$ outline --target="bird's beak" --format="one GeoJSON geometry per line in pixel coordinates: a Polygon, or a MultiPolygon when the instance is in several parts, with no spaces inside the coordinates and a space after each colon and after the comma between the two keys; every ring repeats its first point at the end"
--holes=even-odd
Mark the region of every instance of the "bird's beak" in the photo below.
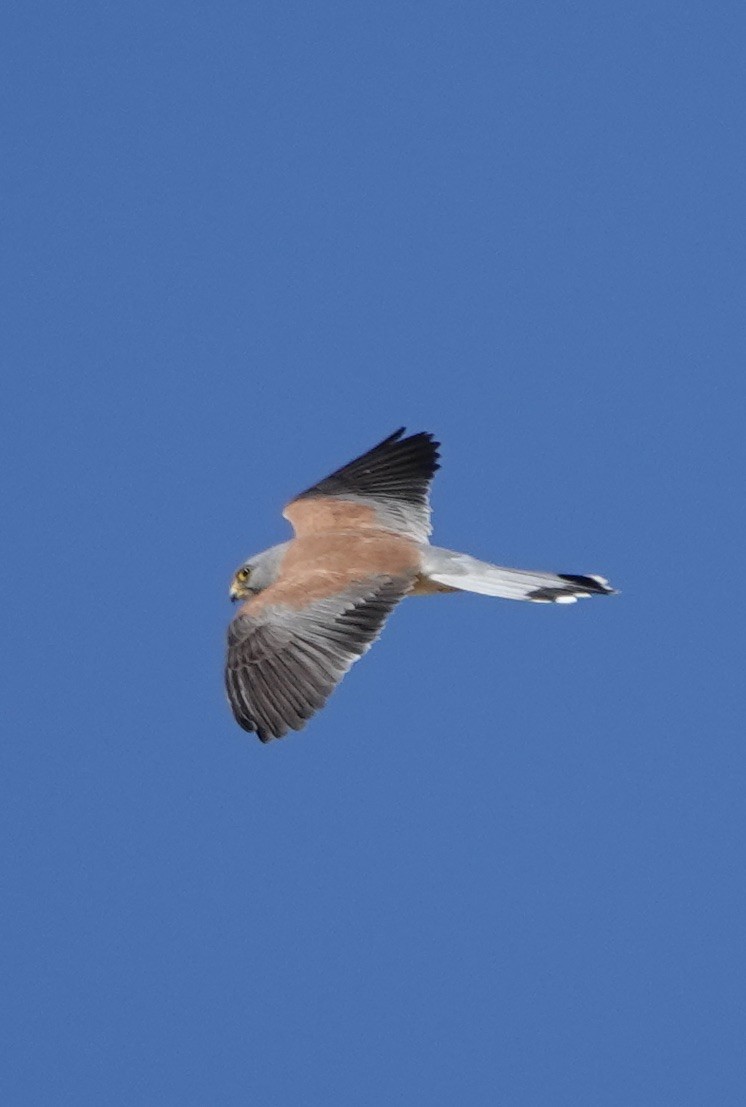
{"type": "Polygon", "coordinates": [[[230,586],[229,592],[230,600],[233,602],[237,602],[241,597],[241,588],[237,581],[233,580],[230,586]]]}

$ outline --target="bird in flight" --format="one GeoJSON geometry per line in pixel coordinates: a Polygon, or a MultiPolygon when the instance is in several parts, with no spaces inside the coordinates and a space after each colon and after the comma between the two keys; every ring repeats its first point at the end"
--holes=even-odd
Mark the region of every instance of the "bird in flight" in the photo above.
{"type": "Polygon", "coordinates": [[[384,441],[291,500],[282,514],[294,526],[295,538],[249,558],[237,569],[230,587],[231,600],[242,602],[229,627],[225,679],[230,706],[239,725],[265,742],[302,728],[321,707],[351,666],[378,637],[391,610],[406,596],[464,591],[540,603],[571,603],[580,598],[614,593],[604,577],[508,569],[430,544],[429,484],[439,465],[438,443],[430,433],[406,434],[402,427],[384,441]]]}

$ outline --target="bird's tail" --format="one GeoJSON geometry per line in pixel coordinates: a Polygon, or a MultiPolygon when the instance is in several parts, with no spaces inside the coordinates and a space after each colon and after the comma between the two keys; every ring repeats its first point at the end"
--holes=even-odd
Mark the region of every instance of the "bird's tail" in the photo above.
{"type": "Polygon", "coordinates": [[[484,562],[465,554],[429,546],[424,558],[423,577],[437,585],[455,589],[510,599],[549,603],[574,603],[577,599],[598,595],[607,595],[616,592],[602,576],[542,572],[507,568],[484,562]]]}

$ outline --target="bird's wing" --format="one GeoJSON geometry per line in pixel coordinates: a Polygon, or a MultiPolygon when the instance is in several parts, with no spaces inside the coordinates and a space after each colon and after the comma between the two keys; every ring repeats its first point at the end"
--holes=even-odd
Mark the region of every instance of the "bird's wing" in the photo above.
{"type": "Polygon", "coordinates": [[[390,612],[412,587],[413,574],[396,577],[381,575],[350,583],[338,593],[315,598],[299,608],[291,589],[277,584],[243,605],[229,627],[225,686],[234,715],[241,728],[256,733],[263,743],[286,734],[289,729],[298,730],[320,709],[348,669],[377,639],[390,612]]]}
{"type": "Polygon", "coordinates": [[[426,540],[431,531],[429,497],[429,484],[438,467],[438,444],[431,434],[423,432],[404,437],[404,427],[400,429],[372,449],[297,496],[286,508],[283,514],[292,524],[298,537],[325,530],[364,527],[380,527],[419,540],[426,540]]]}

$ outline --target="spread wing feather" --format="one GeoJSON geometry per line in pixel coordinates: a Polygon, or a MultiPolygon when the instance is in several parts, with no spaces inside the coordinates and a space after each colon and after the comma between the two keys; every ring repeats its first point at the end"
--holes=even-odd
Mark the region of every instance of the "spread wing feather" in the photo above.
{"type": "Polygon", "coordinates": [[[374,508],[383,526],[424,538],[430,534],[429,484],[439,467],[439,444],[429,432],[420,432],[404,438],[405,429],[401,428],[373,448],[298,495],[290,505],[311,499],[324,498],[362,502],[374,508]]]}
{"type": "Polygon", "coordinates": [[[261,608],[253,615],[250,605],[237,615],[229,627],[226,672],[226,690],[236,720],[245,730],[256,733],[263,742],[284,736],[290,729],[299,730],[323,704],[349,668],[377,638],[390,612],[411,588],[412,579],[380,576],[351,586],[336,596],[315,601],[300,611],[281,604],[261,608]]]}

